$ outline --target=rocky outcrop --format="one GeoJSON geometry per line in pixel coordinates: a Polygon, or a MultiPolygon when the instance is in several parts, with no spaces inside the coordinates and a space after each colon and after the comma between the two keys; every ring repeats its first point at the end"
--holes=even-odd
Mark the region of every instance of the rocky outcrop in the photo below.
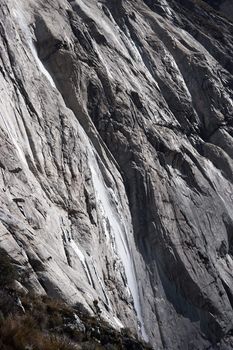
{"type": "Polygon", "coordinates": [[[223,14],[224,16],[232,21],[233,19],[233,6],[232,1],[228,0],[219,0],[221,1],[213,0],[205,0],[206,2],[216,10],[223,14]]]}
{"type": "Polygon", "coordinates": [[[0,8],[0,134],[1,142],[0,163],[1,177],[0,244],[13,258],[21,274],[23,287],[38,293],[59,297],[72,304],[81,302],[90,313],[94,313],[96,299],[103,318],[116,328],[128,327],[158,349],[232,349],[233,284],[232,271],[233,198],[232,194],[233,116],[233,23],[203,2],[191,0],[77,1],[2,0],[0,8]]]}

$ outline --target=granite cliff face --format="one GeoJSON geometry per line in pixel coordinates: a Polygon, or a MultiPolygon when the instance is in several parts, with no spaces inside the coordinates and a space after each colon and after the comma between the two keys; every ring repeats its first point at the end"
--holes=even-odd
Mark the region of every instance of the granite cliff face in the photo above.
{"type": "Polygon", "coordinates": [[[205,0],[205,2],[206,2],[211,6],[217,11],[218,11],[224,15],[226,17],[231,20],[233,20],[233,4],[231,0],[205,0]]]}
{"type": "Polygon", "coordinates": [[[91,313],[101,310],[102,318],[117,328],[128,327],[156,349],[233,349],[233,74],[233,23],[218,9],[199,0],[74,0],[0,0],[0,176],[1,195],[0,222],[0,245],[13,259],[21,275],[21,284],[30,291],[61,298],[70,304],[81,303],[91,313]]]}

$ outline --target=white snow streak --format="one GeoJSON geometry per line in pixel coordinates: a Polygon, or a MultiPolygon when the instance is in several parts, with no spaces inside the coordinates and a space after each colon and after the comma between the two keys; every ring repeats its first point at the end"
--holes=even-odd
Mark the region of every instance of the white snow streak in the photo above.
{"type": "Polygon", "coordinates": [[[73,249],[76,254],[81,262],[83,267],[85,271],[90,285],[93,287],[92,279],[90,274],[86,260],[84,255],[80,249],[79,249],[77,245],[73,239],[71,239],[69,243],[69,244],[73,249]]]}
{"type": "Polygon", "coordinates": [[[121,328],[125,328],[124,327],[120,320],[115,316],[113,318],[118,326],[121,328]]]}
{"type": "Polygon", "coordinates": [[[13,122],[12,121],[10,117],[10,114],[8,114],[8,118],[7,121],[2,113],[0,113],[0,115],[2,119],[6,129],[6,131],[8,135],[15,147],[18,153],[19,157],[22,161],[24,163],[27,165],[27,160],[26,162],[25,156],[17,141],[18,139],[18,138],[15,131],[16,129],[13,122]]]}
{"type": "Polygon", "coordinates": [[[38,67],[41,72],[47,79],[50,83],[53,88],[56,88],[55,82],[54,81],[49,73],[46,69],[45,67],[39,58],[37,54],[36,48],[35,47],[32,42],[29,42],[29,46],[34,57],[38,67]]]}
{"type": "MultiPolygon", "coordinates": [[[[80,249],[77,244],[73,239],[69,231],[63,230],[64,240],[65,245],[72,248],[75,253],[79,259],[82,265],[87,277],[89,284],[93,287],[94,287],[87,263],[84,255],[80,249]]],[[[62,224],[63,226],[63,222],[62,220],[62,224]]]]}
{"type": "Polygon", "coordinates": [[[98,164],[97,159],[98,156],[95,151],[83,129],[82,128],[81,133],[83,135],[88,154],[88,163],[91,171],[93,184],[95,191],[97,201],[102,204],[102,209],[104,213],[105,220],[108,220],[110,227],[108,237],[112,237],[116,244],[117,252],[123,264],[129,288],[133,298],[134,304],[141,327],[142,336],[147,342],[148,338],[145,331],[141,309],[139,293],[133,259],[129,247],[127,239],[127,231],[130,233],[126,223],[127,221],[124,217],[124,212],[123,207],[120,213],[115,205],[112,204],[111,200],[112,194],[105,184],[104,179],[98,164]]]}
{"type": "Polygon", "coordinates": [[[53,79],[39,58],[35,47],[33,43],[32,36],[32,34],[27,24],[23,14],[18,10],[14,10],[14,14],[18,21],[18,23],[22,32],[24,35],[32,54],[40,71],[47,79],[50,83],[53,88],[56,88],[56,86],[53,79]]]}
{"type": "MultiPolygon", "coordinates": [[[[127,222],[123,217],[123,208],[120,214],[115,206],[112,204],[110,199],[112,194],[105,184],[103,176],[101,172],[96,158],[98,157],[84,130],[80,127],[88,153],[88,163],[91,171],[93,184],[95,191],[97,200],[101,205],[101,209],[105,223],[105,233],[108,239],[112,238],[116,244],[117,252],[123,264],[129,288],[134,301],[134,304],[141,327],[142,336],[144,340],[148,340],[145,330],[141,310],[140,299],[134,264],[129,247],[127,239],[127,222]]],[[[32,39],[32,33],[27,25],[23,15],[19,11],[15,11],[16,16],[21,29],[27,41],[28,45],[40,71],[47,79],[53,88],[56,87],[53,79],[40,60],[32,39]]],[[[92,280],[90,275],[85,256],[71,237],[66,237],[66,244],[70,246],[78,257],[82,264],[88,278],[89,283],[93,286],[92,280]]],[[[123,52],[127,55],[124,47],[118,40],[115,34],[105,22],[101,19],[101,27],[103,27],[116,45],[117,47],[121,47],[123,52]]],[[[76,0],[78,4],[84,7],[87,12],[91,10],[81,2],[76,0]]],[[[134,46],[133,49],[136,57],[139,61],[140,56],[134,46]]],[[[119,320],[115,317],[114,318],[115,322],[121,327],[123,326],[119,320]]],[[[98,52],[100,59],[103,59],[100,52],[98,52]]],[[[104,291],[103,283],[101,283],[103,290],[104,291]]],[[[97,276],[98,280],[101,279],[97,276]]]]}
{"type": "Polygon", "coordinates": [[[106,303],[111,310],[112,310],[111,303],[108,297],[104,284],[102,280],[99,275],[94,263],[93,258],[91,258],[92,263],[95,273],[100,285],[106,300],[106,303]]]}

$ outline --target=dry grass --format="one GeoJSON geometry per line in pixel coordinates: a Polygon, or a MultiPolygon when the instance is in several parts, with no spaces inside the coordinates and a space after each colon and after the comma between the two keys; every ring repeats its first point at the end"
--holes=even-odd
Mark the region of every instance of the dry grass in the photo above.
{"type": "Polygon", "coordinates": [[[76,350],[79,348],[72,343],[69,339],[63,336],[53,335],[43,332],[38,328],[38,324],[36,322],[31,316],[26,315],[24,316],[15,316],[17,317],[10,316],[5,320],[1,322],[0,327],[0,340],[1,338],[0,346],[1,350],[23,350],[27,349],[34,350],[76,350]]]}
{"type": "MultiPolygon", "coordinates": [[[[133,335],[126,329],[120,333],[110,327],[109,325],[99,318],[91,317],[88,312],[84,313],[83,308],[75,307],[75,309],[60,301],[49,298],[36,295],[20,295],[21,301],[26,313],[15,308],[14,301],[10,300],[10,307],[4,312],[0,318],[0,349],[3,350],[99,350],[109,349],[113,350],[140,349],[145,350],[150,348],[140,345],[133,335]],[[76,319],[74,313],[79,316],[82,327],[76,324],[76,319]]],[[[0,288],[0,292],[4,297],[5,301],[12,298],[6,290],[0,288]]],[[[1,311],[1,303],[0,305],[0,313],[1,311]]]]}
{"type": "Polygon", "coordinates": [[[52,335],[54,336],[44,337],[42,347],[39,349],[42,350],[77,350],[81,348],[71,342],[72,341],[65,337],[60,337],[56,335],[52,335]]]}

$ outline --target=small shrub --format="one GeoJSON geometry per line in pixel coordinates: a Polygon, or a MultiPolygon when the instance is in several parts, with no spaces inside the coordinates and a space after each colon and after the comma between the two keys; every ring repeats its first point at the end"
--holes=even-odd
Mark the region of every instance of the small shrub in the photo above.
{"type": "Polygon", "coordinates": [[[31,317],[25,316],[18,316],[14,317],[12,316],[1,322],[0,329],[0,336],[1,342],[5,345],[1,349],[6,350],[4,349],[24,350],[28,346],[32,344],[38,336],[34,321],[31,317]]]}
{"type": "Polygon", "coordinates": [[[68,317],[72,316],[73,315],[73,311],[72,308],[63,302],[59,300],[52,299],[46,296],[43,296],[42,298],[42,302],[46,305],[47,311],[50,314],[56,313],[61,313],[63,316],[68,317]]]}
{"type": "Polygon", "coordinates": [[[10,258],[6,252],[1,248],[0,249],[0,287],[4,287],[8,285],[14,281],[16,278],[17,280],[17,271],[13,264],[12,263],[10,258]]]}
{"type": "Polygon", "coordinates": [[[43,333],[39,328],[35,320],[30,316],[18,316],[14,317],[10,317],[0,323],[0,340],[1,350],[23,350],[27,349],[40,350],[79,350],[69,339],[64,337],[60,337],[56,335],[48,335],[47,333],[43,333]]]}
{"type": "Polygon", "coordinates": [[[68,338],[52,335],[54,336],[47,337],[44,339],[43,340],[43,350],[76,350],[81,349],[74,345],[68,338]]]}
{"type": "Polygon", "coordinates": [[[8,294],[9,289],[0,289],[0,300],[3,295],[6,303],[10,305],[10,312],[3,314],[0,318],[0,349],[3,350],[85,350],[100,350],[107,349],[111,350],[128,349],[150,349],[140,345],[136,339],[131,335],[129,330],[124,329],[121,334],[112,328],[104,321],[96,317],[91,317],[89,313],[83,314],[74,309],[63,302],[52,299],[48,297],[35,295],[29,293],[20,296],[25,312],[23,314],[12,306],[12,299],[14,303],[14,296],[8,294]],[[76,314],[80,319],[81,328],[78,327],[76,314]]]}
{"type": "Polygon", "coordinates": [[[0,290],[0,310],[5,318],[7,316],[11,313],[13,313],[17,311],[17,307],[16,307],[14,298],[10,295],[4,290],[0,290]]]}

